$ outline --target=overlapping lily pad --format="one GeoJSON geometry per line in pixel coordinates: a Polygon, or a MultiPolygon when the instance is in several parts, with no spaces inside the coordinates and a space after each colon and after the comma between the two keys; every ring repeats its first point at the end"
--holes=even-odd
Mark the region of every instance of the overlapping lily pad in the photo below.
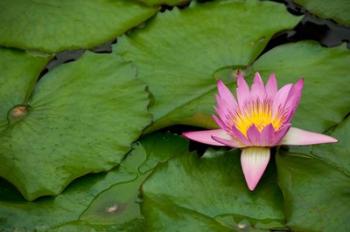
{"type": "Polygon", "coordinates": [[[187,142],[177,136],[166,134],[156,134],[147,137],[141,141],[121,164],[120,168],[116,168],[106,174],[91,175],[80,179],[67,188],[63,193],[54,198],[52,197],[40,199],[33,202],[27,202],[11,187],[1,182],[0,195],[0,230],[3,231],[80,231],[142,231],[144,220],[139,207],[139,191],[140,185],[143,180],[159,162],[164,162],[175,155],[184,153],[187,149],[187,142]]]}
{"type": "Polygon", "coordinates": [[[155,123],[151,130],[174,124],[188,124],[200,126],[211,126],[210,114],[212,110],[212,103],[205,106],[200,106],[197,101],[213,99],[212,92],[215,88],[215,80],[212,76],[217,69],[228,66],[244,67],[254,61],[272,36],[279,31],[289,29],[296,25],[299,18],[289,14],[282,4],[250,0],[248,1],[218,1],[200,4],[193,4],[188,8],[181,11],[177,9],[157,15],[155,19],[150,21],[145,29],[136,31],[129,36],[122,37],[115,47],[115,53],[121,54],[125,59],[134,61],[139,70],[139,78],[146,82],[154,97],[154,103],[151,110],[154,115],[155,123]],[[189,108],[192,114],[184,113],[184,107],[189,108]],[[197,108],[206,110],[198,111],[197,108]]]}
{"type": "Polygon", "coordinates": [[[40,199],[33,202],[27,202],[9,184],[1,183],[0,194],[0,229],[6,231],[18,230],[39,231],[78,231],[85,230],[108,231],[124,231],[165,230],[183,228],[185,232],[194,229],[201,229],[205,231],[231,231],[236,228],[264,229],[277,228],[283,226],[282,197],[276,183],[273,166],[269,167],[268,172],[255,192],[250,192],[246,187],[240,167],[238,151],[208,151],[203,158],[199,158],[194,154],[188,152],[187,142],[183,139],[173,135],[157,133],[148,136],[142,140],[121,164],[119,168],[115,168],[107,174],[91,175],[80,179],[67,188],[64,192],[55,198],[51,197],[40,199]],[[151,178],[147,179],[141,192],[139,187],[152,172],[151,178]]]}
{"type": "MultiPolygon", "coordinates": [[[[86,54],[78,61],[55,68],[38,81],[39,74],[50,57],[30,52],[0,48],[0,176],[11,182],[13,186],[0,178],[0,231],[205,231],[245,231],[266,230],[289,227],[294,231],[349,231],[349,184],[350,180],[349,121],[350,96],[349,73],[350,52],[346,47],[325,48],[313,42],[302,42],[280,46],[260,56],[270,38],[279,31],[293,28],[300,19],[288,13],[283,4],[268,1],[246,0],[228,1],[223,0],[204,3],[193,2],[189,8],[182,10],[177,8],[160,13],[143,27],[128,33],[114,47],[114,55],[86,54]],[[301,105],[293,122],[295,126],[320,132],[325,131],[340,140],[338,144],[292,148],[281,148],[276,160],[278,175],[273,161],[256,190],[252,192],[247,189],[241,169],[238,150],[208,150],[202,158],[188,151],[187,141],[176,136],[161,133],[148,135],[135,145],[133,151],[126,156],[131,146],[150,122],[150,115],[147,111],[150,95],[145,89],[148,84],[153,102],[151,109],[156,121],[147,132],[171,125],[182,124],[207,127],[215,126],[211,118],[216,90],[216,79],[222,79],[234,89],[232,74],[238,69],[242,70],[250,78],[257,70],[266,78],[272,72],[276,73],[280,85],[295,81],[302,76],[306,81],[301,105]],[[84,175],[109,169],[108,173],[84,175]],[[136,69],[129,61],[135,62],[136,69]],[[136,72],[141,81],[135,78],[136,72]],[[58,196],[38,197],[59,194],[58,196]]],[[[0,45],[51,53],[67,49],[89,48],[112,39],[156,14],[159,4],[177,5],[188,1],[182,0],[114,0],[80,1],[4,0],[0,5],[0,45]]],[[[343,14],[347,8],[345,1],[338,0],[338,10],[334,7],[336,3],[313,5],[318,0],[295,0],[317,15],[348,25],[350,19],[343,14]]]]}
{"type": "MultiPolygon", "coordinates": [[[[40,80],[28,101],[15,102],[23,106],[8,108],[10,119],[6,127],[0,133],[0,160],[1,164],[0,175],[15,185],[27,199],[32,200],[40,196],[57,194],[63,190],[65,186],[77,177],[93,172],[108,170],[119,163],[129,149],[132,142],[137,139],[144,127],[149,123],[150,116],[146,109],[149,102],[148,94],[145,90],[145,85],[135,78],[135,69],[131,64],[106,55],[99,55],[88,53],[76,62],[64,65],[52,71],[40,80]]],[[[19,100],[8,93],[11,89],[2,90],[9,98],[1,100],[7,103],[19,100]]],[[[13,85],[17,85],[19,78],[13,78],[13,85]]],[[[29,86],[34,85],[31,81],[29,86]]],[[[5,76],[0,78],[10,78],[5,76]]]]}
{"type": "Polygon", "coordinates": [[[0,2],[0,44],[4,46],[35,50],[39,50],[51,53],[69,49],[89,48],[111,40],[144,21],[156,13],[158,9],[139,5],[136,1],[120,0],[108,1],[110,0],[85,0],[75,1],[65,0],[61,1],[51,0],[4,0],[0,2]]]}
{"type": "Polygon", "coordinates": [[[322,18],[331,19],[332,19],[341,24],[345,25],[350,26],[350,17],[349,13],[350,9],[350,2],[347,0],[335,0],[331,1],[317,0],[294,0],[294,2],[300,5],[305,8],[312,13],[322,18]]]}
{"type": "Polygon", "coordinates": [[[221,231],[220,228],[224,231],[242,228],[266,228],[268,223],[274,223],[274,226],[282,226],[284,218],[282,207],[282,196],[277,186],[273,172],[273,166],[271,166],[257,189],[253,192],[249,191],[246,186],[240,166],[239,156],[239,151],[210,151],[210,157],[197,158],[194,154],[188,153],[177,157],[158,167],[144,184],[142,189],[143,191],[144,203],[142,211],[144,214],[147,222],[147,226],[155,231],[165,231],[169,229],[175,231],[178,224],[181,228],[189,228],[185,231],[199,230],[208,231],[221,231]]]}
{"type": "Polygon", "coordinates": [[[350,161],[348,141],[350,137],[349,122],[349,117],[348,117],[334,129],[331,135],[337,138],[340,142],[333,144],[329,144],[314,146],[310,149],[286,151],[282,150],[277,157],[278,177],[280,186],[283,193],[286,211],[287,223],[293,231],[336,231],[343,232],[350,230],[349,216],[350,198],[349,192],[350,184],[349,160],[350,161]]]}

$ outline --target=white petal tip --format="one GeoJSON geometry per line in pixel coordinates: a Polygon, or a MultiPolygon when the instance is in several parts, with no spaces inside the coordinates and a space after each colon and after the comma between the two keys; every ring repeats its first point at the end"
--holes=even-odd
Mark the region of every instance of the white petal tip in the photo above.
{"type": "Polygon", "coordinates": [[[248,182],[247,184],[248,188],[250,191],[254,191],[256,187],[258,182],[254,183],[250,183],[248,182]]]}

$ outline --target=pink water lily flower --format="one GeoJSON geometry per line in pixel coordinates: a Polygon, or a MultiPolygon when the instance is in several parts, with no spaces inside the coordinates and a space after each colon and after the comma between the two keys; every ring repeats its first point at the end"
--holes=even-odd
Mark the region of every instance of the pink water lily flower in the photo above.
{"type": "Polygon", "coordinates": [[[246,181],[249,189],[254,190],[266,168],[270,158],[270,147],[282,145],[306,145],[338,142],[335,138],[325,135],[291,127],[291,121],[299,103],[301,97],[304,81],[301,79],[294,84],[287,84],[278,90],[276,77],[272,73],[265,86],[258,72],[256,74],[252,85],[250,89],[241,73],[237,73],[237,80],[236,99],[221,80],[217,81],[218,94],[216,97],[216,113],[213,117],[220,129],[188,132],[183,134],[186,138],[202,143],[219,146],[226,146],[242,149],[241,158],[241,164],[246,181]]]}

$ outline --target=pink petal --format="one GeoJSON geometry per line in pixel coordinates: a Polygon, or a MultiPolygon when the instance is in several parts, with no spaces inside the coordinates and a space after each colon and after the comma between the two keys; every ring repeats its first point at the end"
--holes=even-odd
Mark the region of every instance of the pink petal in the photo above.
{"type": "Polygon", "coordinates": [[[300,80],[299,79],[295,85],[294,84],[290,92],[286,103],[284,107],[289,110],[288,114],[286,116],[286,121],[290,121],[294,114],[299,104],[301,98],[304,81],[305,80],[301,79],[300,80]]]}
{"type": "Polygon", "coordinates": [[[245,178],[247,184],[249,189],[252,191],[254,190],[262,176],[268,164],[270,157],[270,150],[269,148],[259,147],[249,147],[251,148],[246,148],[242,149],[241,160],[241,164],[245,178]]]}
{"type": "Polygon", "coordinates": [[[191,140],[206,144],[218,146],[224,146],[224,144],[218,142],[212,139],[213,136],[220,137],[220,138],[229,139],[231,138],[229,134],[227,134],[225,130],[221,129],[216,129],[212,130],[196,131],[190,132],[186,132],[182,134],[185,137],[191,140]]]}
{"type": "Polygon", "coordinates": [[[254,124],[250,126],[247,131],[247,137],[251,145],[260,145],[262,141],[261,140],[261,135],[257,127],[254,124]]]}
{"type": "Polygon", "coordinates": [[[298,103],[299,103],[301,96],[304,84],[304,80],[303,79],[299,79],[296,83],[297,84],[294,84],[289,96],[288,100],[292,100],[292,99],[298,103]]]}
{"type": "Polygon", "coordinates": [[[291,127],[285,136],[280,143],[282,145],[310,145],[315,144],[330,143],[334,143],[338,140],[334,138],[329,136],[304,130],[297,128],[295,128],[291,127]]]}
{"type": "Polygon", "coordinates": [[[266,94],[265,87],[262,79],[259,73],[257,72],[255,75],[254,79],[250,93],[251,97],[257,97],[261,99],[261,100],[265,98],[266,94]]]}
{"type": "Polygon", "coordinates": [[[275,132],[271,142],[274,146],[279,145],[281,140],[282,140],[288,131],[290,129],[291,125],[290,123],[285,123],[287,124],[284,124],[276,131],[275,132]]]}
{"type": "Polygon", "coordinates": [[[217,104],[215,109],[217,114],[223,122],[225,122],[229,120],[233,117],[233,112],[234,108],[233,108],[223,99],[218,95],[216,97],[217,104]]]}
{"type": "Polygon", "coordinates": [[[221,101],[218,96],[216,97],[217,102],[218,102],[216,107],[215,108],[216,113],[220,119],[224,122],[229,116],[231,114],[229,110],[228,112],[228,108],[224,107],[225,103],[221,102],[221,101]]]}
{"type": "Polygon", "coordinates": [[[234,138],[226,139],[221,137],[213,136],[212,135],[212,139],[223,145],[235,148],[240,148],[245,146],[237,140],[232,139],[234,138]]]}
{"type": "Polygon", "coordinates": [[[237,107],[237,103],[234,97],[231,92],[224,83],[220,80],[217,83],[218,93],[220,98],[226,102],[228,107],[232,108],[232,110],[237,107]]]}
{"type": "Polygon", "coordinates": [[[246,135],[243,135],[241,131],[239,131],[235,125],[233,127],[232,125],[231,131],[230,131],[233,137],[237,138],[237,140],[238,140],[242,143],[246,145],[250,145],[250,141],[244,136],[246,135]]]}
{"type": "Polygon", "coordinates": [[[282,107],[282,110],[285,104],[287,99],[288,99],[289,93],[293,86],[293,84],[288,84],[284,86],[276,93],[276,94],[274,98],[272,108],[273,113],[274,117],[282,107]]]}
{"type": "Polygon", "coordinates": [[[220,128],[226,130],[228,128],[226,124],[218,117],[215,115],[212,116],[213,119],[220,128]]]}
{"type": "Polygon", "coordinates": [[[273,141],[275,132],[274,128],[272,124],[268,124],[270,125],[265,126],[261,133],[260,134],[260,141],[261,141],[260,145],[263,146],[274,146],[273,141]]]}
{"type": "Polygon", "coordinates": [[[238,104],[242,107],[247,100],[249,100],[250,92],[250,91],[249,87],[242,74],[240,73],[242,72],[238,72],[237,77],[237,92],[236,90],[237,96],[238,104]]]}
{"type": "Polygon", "coordinates": [[[265,88],[266,90],[267,95],[272,98],[273,97],[276,95],[278,87],[277,82],[275,75],[276,74],[271,74],[268,80],[265,88]]]}

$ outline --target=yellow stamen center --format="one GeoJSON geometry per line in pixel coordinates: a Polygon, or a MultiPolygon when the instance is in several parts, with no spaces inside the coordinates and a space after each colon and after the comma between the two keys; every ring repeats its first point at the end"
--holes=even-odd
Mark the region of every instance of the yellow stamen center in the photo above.
{"type": "Polygon", "coordinates": [[[242,107],[240,111],[236,112],[236,114],[233,118],[233,122],[236,127],[240,132],[246,136],[249,128],[254,124],[260,132],[267,126],[271,123],[275,130],[279,129],[283,123],[283,118],[279,116],[273,116],[270,102],[256,102],[249,102],[252,104],[247,104],[244,108],[242,107]]]}

